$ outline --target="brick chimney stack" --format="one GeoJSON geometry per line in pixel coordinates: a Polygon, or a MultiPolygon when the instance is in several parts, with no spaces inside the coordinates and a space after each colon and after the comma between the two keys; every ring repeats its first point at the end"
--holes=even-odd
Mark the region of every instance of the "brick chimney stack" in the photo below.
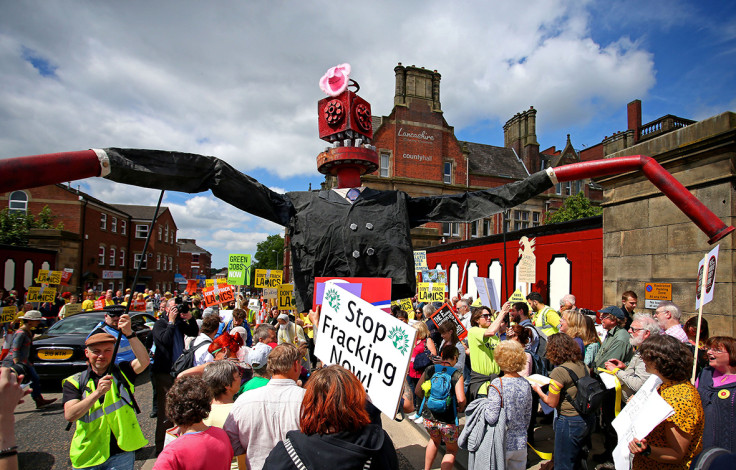
{"type": "Polygon", "coordinates": [[[640,138],[640,131],[642,124],[642,120],[641,101],[637,99],[627,104],[627,108],[628,130],[632,130],[634,135],[634,142],[638,142],[640,138]]]}

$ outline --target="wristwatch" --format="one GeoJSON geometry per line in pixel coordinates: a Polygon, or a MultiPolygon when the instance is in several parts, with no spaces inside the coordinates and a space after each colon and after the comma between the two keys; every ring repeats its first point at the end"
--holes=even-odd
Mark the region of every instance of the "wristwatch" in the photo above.
{"type": "Polygon", "coordinates": [[[646,457],[650,456],[650,455],[652,452],[651,446],[647,445],[646,449],[641,452],[641,455],[646,457]]]}
{"type": "Polygon", "coordinates": [[[132,338],[136,337],[135,333],[132,333],[129,335],[124,336],[128,339],[132,339],[132,338]]]}

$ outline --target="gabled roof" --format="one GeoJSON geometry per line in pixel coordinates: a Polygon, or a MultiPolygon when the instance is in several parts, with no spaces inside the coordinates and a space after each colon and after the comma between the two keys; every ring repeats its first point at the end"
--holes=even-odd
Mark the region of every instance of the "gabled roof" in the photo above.
{"type": "Polygon", "coordinates": [[[67,186],[63,184],[55,184],[55,186],[68,192],[74,194],[87,200],[105,209],[117,212],[122,212],[128,216],[127,212],[119,208],[114,205],[104,202],[86,193],[74,188],[67,186]]]}
{"type": "Polygon", "coordinates": [[[177,243],[181,252],[188,253],[206,253],[210,255],[212,254],[210,252],[196,245],[196,240],[188,239],[178,239],[177,243]]]}
{"type": "Polygon", "coordinates": [[[469,152],[469,169],[471,173],[483,175],[505,177],[517,179],[527,178],[528,174],[523,164],[512,149],[508,148],[476,143],[460,141],[460,146],[466,146],[469,152]]]}
{"type": "MultiPolygon", "coordinates": [[[[129,214],[133,220],[145,220],[150,221],[154,217],[155,209],[157,209],[153,206],[133,205],[117,204],[113,204],[114,207],[129,214]]],[[[162,206],[159,210],[159,216],[167,211],[168,211],[168,207],[162,206]]]]}

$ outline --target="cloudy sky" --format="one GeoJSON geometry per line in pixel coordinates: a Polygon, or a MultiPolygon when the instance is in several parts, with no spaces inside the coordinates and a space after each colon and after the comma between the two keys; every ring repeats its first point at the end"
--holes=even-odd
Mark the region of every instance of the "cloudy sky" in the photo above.
{"type": "MultiPolygon", "coordinates": [[[[666,114],[699,120],[728,110],[736,111],[736,1],[583,1],[579,0],[343,2],[231,1],[22,1],[0,0],[0,158],[100,147],[124,147],[178,150],[217,156],[277,191],[305,190],[322,182],[314,160],[324,144],[317,136],[316,102],[324,96],[316,83],[330,66],[348,61],[375,115],[389,115],[393,103],[394,67],[398,62],[437,70],[442,74],[441,99],[445,117],[460,139],[503,146],[502,125],[517,112],[537,108],[537,135],[542,148],[564,146],[568,132],[576,149],[591,145],[626,127],[626,103],[641,98],[644,123],[666,114]]],[[[282,233],[280,227],[239,211],[205,193],[194,195],[168,193],[164,202],[173,212],[181,238],[192,238],[214,254],[213,266],[225,266],[228,252],[255,253],[255,245],[273,233],[282,233]]],[[[156,204],[157,192],[91,178],[72,183],[108,203],[156,204]]]]}

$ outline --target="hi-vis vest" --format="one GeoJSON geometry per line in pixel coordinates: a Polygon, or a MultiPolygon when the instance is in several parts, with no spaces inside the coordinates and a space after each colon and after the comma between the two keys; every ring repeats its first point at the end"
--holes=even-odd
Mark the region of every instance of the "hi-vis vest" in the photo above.
{"type": "MultiPolygon", "coordinates": [[[[109,459],[111,431],[115,437],[118,445],[123,451],[135,451],[147,445],[148,441],[144,437],[132,405],[132,398],[123,384],[119,382],[116,376],[122,376],[128,383],[129,390],[133,391],[135,386],[122,374],[113,374],[113,387],[105,394],[103,404],[96,400],[88,412],[76,422],[76,427],[70,448],[70,458],[74,468],[84,468],[102,464],[109,459]]],[[[82,394],[83,399],[95,390],[94,381],[90,377],[82,394]]],[[[62,382],[68,381],[81,390],[79,382],[84,371],[69,377],[62,382]]]]}
{"type": "Polygon", "coordinates": [[[549,306],[545,306],[542,310],[537,313],[535,317],[534,326],[539,327],[544,334],[550,336],[559,332],[558,325],[559,327],[559,314],[549,306]],[[550,316],[557,321],[555,325],[550,320],[550,316]]]}

